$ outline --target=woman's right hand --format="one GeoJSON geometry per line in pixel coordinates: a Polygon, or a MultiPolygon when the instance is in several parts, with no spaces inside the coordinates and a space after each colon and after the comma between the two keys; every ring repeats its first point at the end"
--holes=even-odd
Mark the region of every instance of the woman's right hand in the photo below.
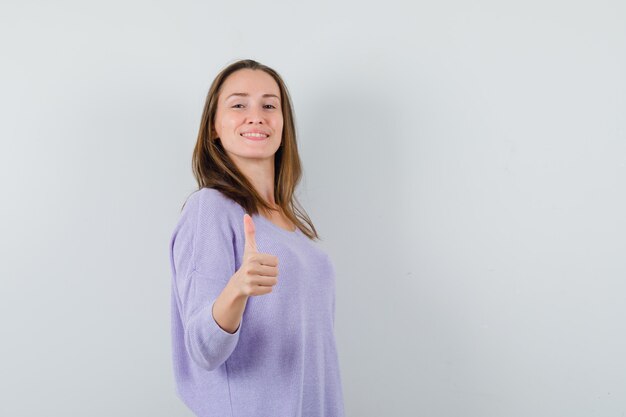
{"type": "Polygon", "coordinates": [[[270,254],[262,253],[258,252],[255,239],[255,226],[251,216],[245,213],[243,218],[244,224],[245,241],[242,265],[236,272],[231,279],[234,286],[243,296],[251,296],[264,295],[272,292],[272,288],[278,281],[278,257],[270,254]]]}

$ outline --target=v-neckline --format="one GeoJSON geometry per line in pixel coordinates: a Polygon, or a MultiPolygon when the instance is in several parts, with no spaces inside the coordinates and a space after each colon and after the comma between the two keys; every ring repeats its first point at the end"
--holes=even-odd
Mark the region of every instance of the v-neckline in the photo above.
{"type": "Polygon", "coordinates": [[[299,229],[296,225],[294,230],[290,230],[283,228],[283,227],[276,224],[272,221],[259,213],[258,217],[262,218],[262,221],[264,221],[270,225],[270,226],[283,232],[289,234],[296,234],[299,229]]]}

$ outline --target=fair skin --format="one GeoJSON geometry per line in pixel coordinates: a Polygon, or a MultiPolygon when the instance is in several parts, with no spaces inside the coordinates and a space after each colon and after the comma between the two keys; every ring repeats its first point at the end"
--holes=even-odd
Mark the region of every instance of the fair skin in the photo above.
{"type": "MultiPolygon", "coordinates": [[[[274,197],[274,157],[282,141],[283,120],[280,97],[280,90],[275,80],[268,74],[260,70],[241,69],[231,74],[222,85],[215,116],[214,133],[231,159],[252,184],[260,195],[273,207],[277,208],[274,197]],[[263,137],[245,137],[251,132],[264,133],[263,137]]],[[[254,222],[248,214],[243,215],[243,224],[245,239],[243,259],[241,267],[231,278],[213,305],[213,318],[222,329],[230,333],[235,333],[239,327],[248,297],[269,294],[278,280],[278,258],[274,255],[258,252],[256,244],[254,222]]],[[[293,230],[294,227],[279,209],[268,215],[270,221],[285,229],[293,230]]]]}

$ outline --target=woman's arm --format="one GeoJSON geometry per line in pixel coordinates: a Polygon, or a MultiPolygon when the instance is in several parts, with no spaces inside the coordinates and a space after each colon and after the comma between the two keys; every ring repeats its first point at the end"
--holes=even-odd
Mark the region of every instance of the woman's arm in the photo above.
{"type": "Polygon", "coordinates": [[[231,277],[231,279],[215,301],[212,309],[213,318],[220,327],[227,332],[233,334],[238,330],[244,312],[248,297],[240,292],[235,286],[231,277]]]}

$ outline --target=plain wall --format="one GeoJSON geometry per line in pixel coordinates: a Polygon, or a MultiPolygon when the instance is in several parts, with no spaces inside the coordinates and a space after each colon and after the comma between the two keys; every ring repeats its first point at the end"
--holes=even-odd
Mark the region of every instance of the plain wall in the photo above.
{"type": "Polygon", "coordinates": [[[536,416],[624,416],[626,412],[626,255],[626,3],[618,1],[537,1],[501,2],[481,0],[476,2],[185,2],[84,2],[4,1],[0,7],[0,112],[1,237],[0,346],[0,416],[191,416],[175,394],[171,362],[169,239],[185,197],[196,188],[189,164],[209,83],[221,68],[238,58],[253,58],[278,70],[293,95],[304,177],[297,194],[322,237],[337,271],[337,340],[348,416],[463,416],[467,417],[536,416]]]}

